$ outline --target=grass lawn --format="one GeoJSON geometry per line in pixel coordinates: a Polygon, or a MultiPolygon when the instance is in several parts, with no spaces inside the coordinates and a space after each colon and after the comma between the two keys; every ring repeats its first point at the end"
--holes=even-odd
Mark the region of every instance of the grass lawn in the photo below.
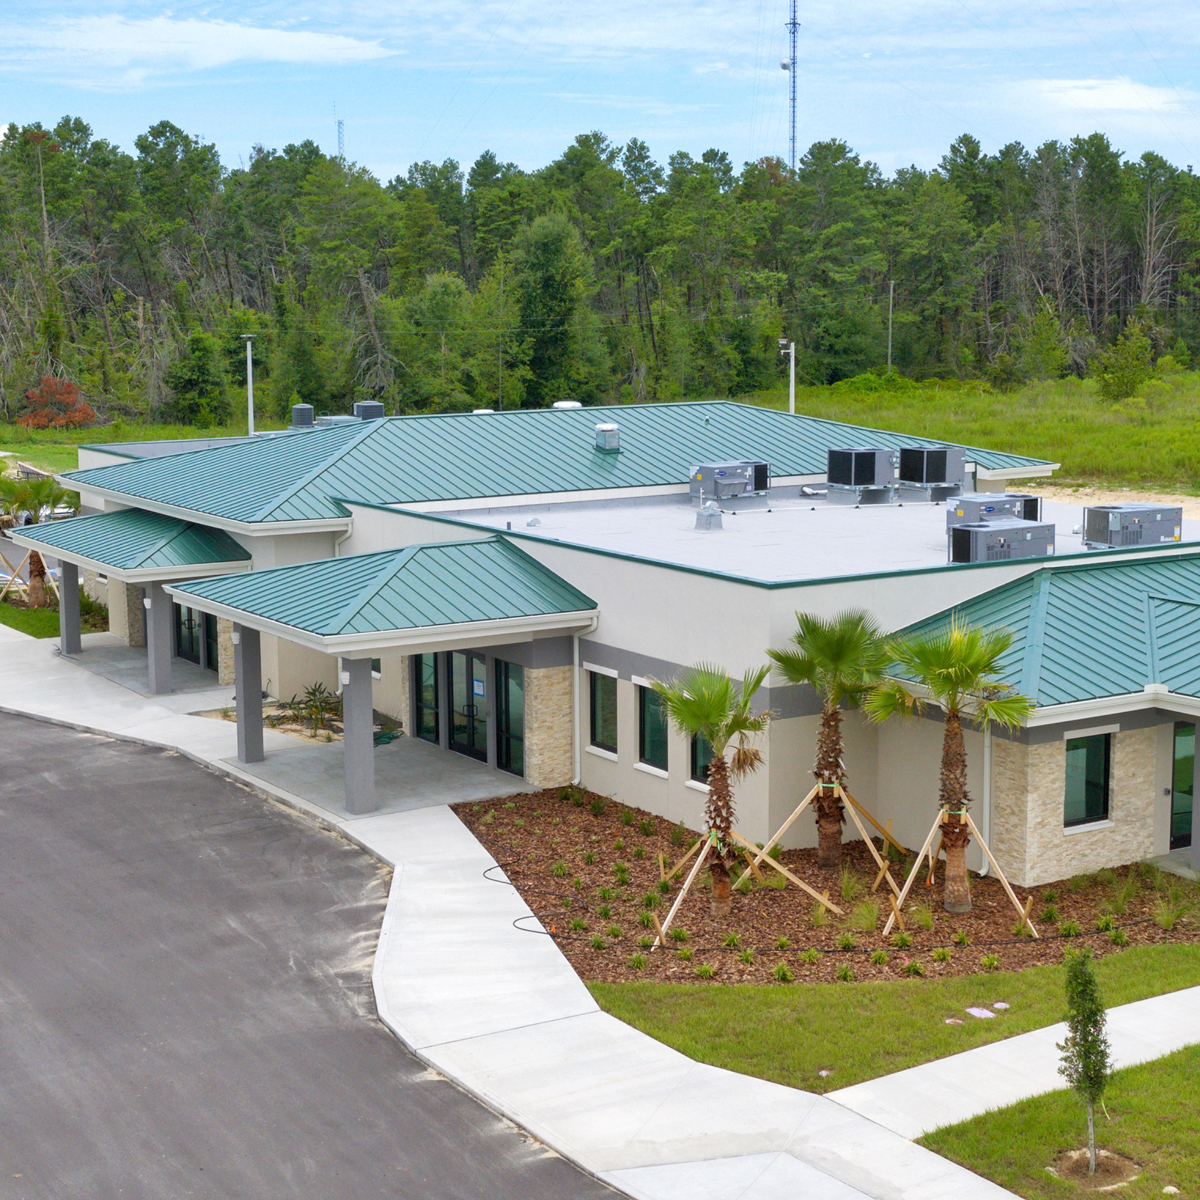
{"type": "MultiPolygon", "coordinates": [[[[588,984],[602,1009],[696,1060],[810,1091],[829,1091],[1055,1023],[1064,1018],[1063,967],[1057,966],[943,979],[786,986],[731,985],[722,987],[652,983],[588,984]],[[989,1021],[964,1015],[965,1007],[986,1005],[1003,1000],[1012,1006],[989,1021]],[[951,1015],[964,1019],[961,1025],[944,1024],[951,1015]]],[[[1099,960],[1094,966],[1109,1007],[1200,984],[1200,945],[1135,947],[1099,960]]]]}
{"type": "MultiPolygon", "coordinates": [[[[1166,1186],[1177,1188],[1183,1196],[1200,1196],[1200,1049],[1194,1046],[1147,1064],[1115,1073],[1104,1097],[1110,1119],[1097,1110],[1097,1145],[1135,1160],[1142,1168],[1142,1174],[1117,1193],[1135,1200],[1161,1195],[1166,1186]]],[[[1078,1186],[1051,1176],[1046,1170],[1060,1151],[1086,1146],[1086,1111],[1073,1092],[1060,1090],[925,1136],[920,1143],[1026,1198],[1060,1197],[1081,1191],[1078,1186]]]]}
{"type": "MultiPolygon", "coordinates": [[[[1091,380],[1068,379],[1030,385],[1012,393],[990,393],[970,384],[935,384],[894,392],[856,393],[836,386],[797,388],[796,410],[808,415],[1032,456],[1062,463],[1055,481],[1088,482],[1194,492],[1200,491],[1200,372],[1185,372],[1145,385],[1142,397],[1114,405],[1101,401],[1091,380]]],[[[786,387],[742,398],[767,407],[787,409],[786,387]]]]}
{"type": "Polygon", "coordinates": [[[56,609],[31,609],[17,608],[4,602],[0,604],[0,624],[6,625],[37,638],[57,637],[59,633],[58,613],[56,609]]]}

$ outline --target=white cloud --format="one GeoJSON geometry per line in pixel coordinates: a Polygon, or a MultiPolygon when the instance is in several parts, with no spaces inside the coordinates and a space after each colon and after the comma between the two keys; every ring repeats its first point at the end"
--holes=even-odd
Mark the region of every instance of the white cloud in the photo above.
{"type": "Polygon", "coordinates": [[[245,62],[324,65],[341,65],[386,57],[394,52],[375,41],[324,33],[247,25],[228,20],[177,19],[167,16],[135,20],[112,14],[8,26],[0,52],[0,64],[35,69],[46,55],[52,56],[55,71],[60,71],[65,59],[89,81],[137,83],[148,77],[209,69],[245,62]]]}
{"type": "Polygon", "coordinates": [[[1035,80],[1016,85],[1018,90],[1034,92],[1039,101],[1070,112],[1175,114],[1186,112],[1189,101],[1198,99],[1197,93],[1140,84],[1126,76],[1109,79],[1067,79],[1035,80]]]}

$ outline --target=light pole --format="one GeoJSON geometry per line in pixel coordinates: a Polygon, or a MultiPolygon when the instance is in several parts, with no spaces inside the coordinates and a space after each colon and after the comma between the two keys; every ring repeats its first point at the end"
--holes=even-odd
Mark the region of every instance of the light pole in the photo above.
{"type": "Polygon", "coordinates": [[[253,377],[252,354],[252,342],[255,334],[241,335],[246,344],[247,396],[248,426],[248,435],[253,436],[255,431],[254,422],[253,377]]]}
{"type": "Polygon", "coordinates": [[[786,338],[779,338],[778,343],[781,355],[787,355],[789,359],[789,413],[795,415],[795,344],[786,338]]]}
{"type": "Polygon", "coordinates": [[[892,369],[892,338],[893,318],[894,296],[894,280],[890,281],[889,298],[888,335],[887,364],[887,372],[890,376],[892,369]]]}

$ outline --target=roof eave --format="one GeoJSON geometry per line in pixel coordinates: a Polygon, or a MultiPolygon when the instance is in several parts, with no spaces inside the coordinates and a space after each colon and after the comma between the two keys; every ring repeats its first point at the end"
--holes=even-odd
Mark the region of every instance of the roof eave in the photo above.
{"type": "Polygon", "coordinates": [[[1031,714],[1026,723],[1028,728],[1057,725],[1073,720],[1087,720],[1158,708],[1164,708],[1200,718],[1200,697],[1170,691],[1165,685],[1150,684],[1141,691],[1040,707],[1031,714]]]}
{"type": "Polygon", "coordinates": [[[1060,469],[1061,463],[1032,463],[1006,468],[985,468],[976,464],[976,477],[987,480],[1009,480],[1027,478],[1048,478],[1056,471],[1060,469]]]}

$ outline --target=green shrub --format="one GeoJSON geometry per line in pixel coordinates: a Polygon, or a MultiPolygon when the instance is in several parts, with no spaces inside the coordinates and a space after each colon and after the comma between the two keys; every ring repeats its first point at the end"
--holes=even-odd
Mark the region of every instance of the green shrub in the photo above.
{"type": "Polygon", "coordinates": [[[808,948],[803,953],[798,956],[800,960],[809,965],[815,965],[820,961],[821,955],[819,951],[814,948],[808,948]]]}
{"type": "Polygon", "coordinates": [[[925,971],[920,961],[914,958],[903,965],[902,970],[902,974],[909,977],[925,977],[925,971]]]}
{"type": "Polygon", "coordinates": [[[643,928],[650,928],[652,924],[652,919],[651,914],[647,911],[642,911],[638,916],[637,921],[638,925],[643,928]]]}
{"type": "Polygon", "coordinates": [[[1171,931],[1174,927],[1185,915],[1189,911],[1189,906],[1185,904],[1175,903],[1168,899],[1160,899],[1156,905],[1153,917],[1154,921],[1165,931],[1171,931]]]}
{"type": "Polygon", "coordinates": [[[566,877],[567,869],[565,863],[560,859],[555,862],[551,869],[551,873],[554,878],[560,879],[566,877]]]}
{"type": "Polygon", "coordinates": [[[655,831],[655,827],[653,821],[648,819],[641,819],[638,824],[638,829],[642,836],[649,837],[653,835],[655,831]]]}
{"type": "Polygon", "coordinates": [[[614,896],[612,889],[606,888],[601,888],[598,892],[599,899],[603,901],[611,901],[614,896]]]}
{"type": "Polygon", "coordinates": [[[946,947],[937,947],[931,952],[931,956],[934,961],[940,963],[945,963],[950,961],[952,956],[950,949],[946,947]]]}
{"type": "Polygon", "coordinates": [[[644,848],[640,843],[634,848],[633,857],[637,860],[644,860],[644,848]]]}
{"type": "Polygon", "coordinates": [[[853,982],[855,977],[852,969],[849,964],[845,963],[838,966],[836,975],[837,979],[842,982],[853,982]]]}
{"type": "Polygon", "coordinates": [[[889,956],[886,950],[878,949],[870,953],[869,960],[872,964],[879,965],[886,965],[889,961],[889,956]]]}
{"type": "Polygon", "coordinates": [[[595,861],[595,853],[589,850],[584,853],[583,860],[585,865],[594,865],[595,861]]]}
{"type": "Polygon", "coordinates": [[[672,885],[670,881],[665,879],[658,882],[657,887],[660,894],[665,895],[669,894],[672,885]]]}
{"type": "Polygon", "coordinates": [[[747,965],[751,965],[755,962],[755,957],[753,949],[747,948],[740,953],[739,958],[742,963],[747,965]]]}
{"type": "Polygon", "coordinates": [[[855,949],[857,944],[855,938],[848,932],[844,932],[837,938],[837,945],[840,950],[847,951],[855,949]]]}
{"type": "Polygon", "coordinates": [[[786,936],[780,936],[776,941],[775,948],[782,951],[789,949],[790,941],[786,936]]]}
{"type": "Polygon", "coordinates": [[[1042,897],[1043,903],[1048,904],[1053,904],[1057,899],[1057,893],[1052,889],[1047,889],[1043,892],[1042,897]]]}
{"type": "Polygon", "coordinates": [[[1097,932],[1111,932],[1115,927],[1115,922],[1114,917],[1110,914],[1103,914],[1098,919],[1096,923],[1097,932]]]}
{"type": "Polygon", "coordinates": [[[880,905],[878,901],[871,899],[866,899],[857,903],[846,918],[846,923],[850,928],[864,932],[871,932],[877,927],[880,911],[880,905]]]}
{"type": "Polygon", "coordinates": [[[812,910],[812,922],[815,928],[819,928],[825,926],[830,921],[830,914],[823,904],[818,901],[813,903],[812,910]]]}
{"type": "Polygon", "coordinates": [[[672,830],[669,839],[672,846],[676,847],[680,847],[684,844],[685,838],[685,832],[682,825],[676,825],[672,830]]]}
{"type": "Polygon", "coordinates": [[[607,904],[599,906],[598,913],[601,918],[606,920],[611,917],[611,907],[607,904]]]}
{"type": "Polygon", "coordinates": [[[648,950],[654,946],[654,938],[644,936],[637,939],[637,944],[640,948],[648,950]]]}
{"type": "Polygon", "coordinates": [[[629,960],[629,965],[632,970],[640,970],[644,969],[646,962],[645,957],[639,953],[634,953],[629,960]]]}
{"type": "Polygon", "coordinates": [[[628,827],[632,826],[634,822],[634,816],[633,811],[627,808],[623,808],[620,815],[620,822],[623,826],[628,827]]]}
{"type": "Polygon", "coordinates": [[[702,963],[696,967],[694,972],[696,976],[702,979],[710,979],[715,974],[714,969],[710,964],[702,963]]]}
{"type": "Polygon", "coordinates": [[[795,977],[784,963],[779,963],[774,968],[772,973],[777,982],[784,983],[791,983],[795,977]]]}
{"type": "Polygon", "coordinates": [[[606,801],[601,797],[597,796],[592,799],[589,807],[592,816],[597,818],[603,815],[606,807],[606,801]]]}
{"type": "Polygon", "coordinates": [[[864,890],[863,883],[856,873],[848,866],[843,865],[840,872],[840,890],[843,901],[848,904],[854,903],[864,890]]]}
{"type": "Polygon", "coordinates": [[[603,937],[596,935],[591,940],[589,944],[593,950],[602,950],[607,949],[607,943],[603,937]]]}
{"type": "Polygon", "coordinates": [[[927,932],[931,932],[934,927],[934,915],[929,905],[923,902],[918,902],[911,906],[910,917],[917,925],[927,932]]]}
{"type": "Polygon", "coordinates": [[[735,932],[731,931],[724,936],[723,945],[727,948],[737,948],[739,941],[739,935],[735,932]]]}
{"type": "Polygon", "coordinates": [[[570,927],[573,932],[581,932],[586,930],[588,926],[585,920],[577,917],[571,920],[570,927]]]}
{"type": "Polygon", "coordinates": [[[1112,944],[1118,947],[1124,947],[1128,942],[1128,936],[1125,929],[1118,927],[1111,932],[1110,939],[1112,944]]]}
{"type": "Polygon", "coordinates": [[[994,971],[999,969],[1000,963],[998,956],[994,954],[986,954],[981,957],[980,963],[984,970],[989,971],[994,971]]]}
{"type": "Polygon", "coordinates": [[[969,938],[965,931],[959,930],[952,935],[953,942],[958,946],[965,947],[969,945],[969,938]]]}
{"type": "Polygon", "coordinates": [[[1042,923],[1051,924],[1057,922],[1059,915],[1057,907],[1050,903],[1042,908],[1039,919],[1042,923]]]}
{"type": "Polygon", "coordinates": [[[899,930],[893,936],[892,941],[895,948],[903,950],[912,946],[912,936],[905,931],[899,930]]]}
{"type": "Polygon", "coordinates": [[[676,956],[680,961],[689,962],[692,960],[693,954],[690,948],[685,947],[677,951],[676,956]]]}
{"type": "Polygon", "coordinates": [[[622,931],[620,927],[614,924],[609,926],[607,931],[610,937],[614,939],[619,939],[622,935],[622,931]]]}
{"type": "Polygon", "coordinates": [[[687,931],[683,926],[674,925],[669,931],[669,935],[670,939],[681,944],[687,942],[689,936],[687,931]]]}
{"type": "Polygon", "coordinates": [[[1130,316],[1123,332],[1114,345],[1099,352],[1093,361],[1092,372],[1097,381],[1099,393],[1104,400],[1113,403],[1132,397],[1153,375],[1153,358],[1151,342],[1146,336],[1141,322],[1130,316]]]}
{"type": "Polygon", "coordinates": [[[1059,925],[1058,930],[1061,937],[1066,938],[1073,938],[1078,936],[1081,932],[1080,924],[1074,920],[1067,920],[1059,925]]]}

